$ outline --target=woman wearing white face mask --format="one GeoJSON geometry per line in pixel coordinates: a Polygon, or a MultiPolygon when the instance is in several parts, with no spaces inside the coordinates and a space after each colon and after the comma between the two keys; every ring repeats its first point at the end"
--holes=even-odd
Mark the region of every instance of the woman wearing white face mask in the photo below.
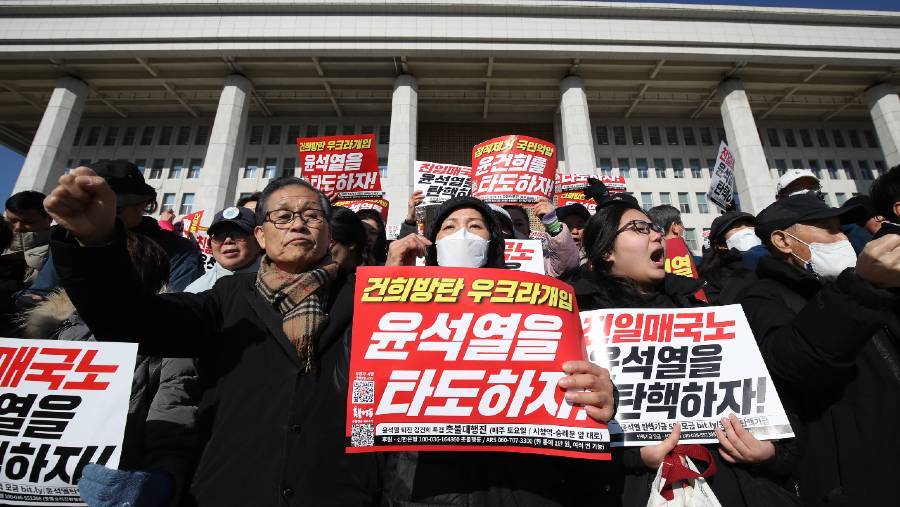
{"type": "Polygon", "coordinates": [[[737,295],[747,282],[752,279],[756,263],[761,256],[769,254],[755,233],[756,220],[754,216],[748,213],[733,211],[717,217],[712,224],[709,236],[710,248],[705,252],[699,268],[701,277],[708,282],[704,289],[710,304],[733,304],[737,295]]]}

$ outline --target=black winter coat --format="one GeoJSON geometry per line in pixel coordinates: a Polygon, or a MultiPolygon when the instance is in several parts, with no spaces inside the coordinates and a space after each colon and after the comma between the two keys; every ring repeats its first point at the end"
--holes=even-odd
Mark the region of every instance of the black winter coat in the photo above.
{"type": "Polygon", "coordinates": [[[156,295],[143,292],[127,255],[123,228],[119,223],[114,241],[104,247],[79,247],[61,230],[54,234],[51,250],[63,285],[80,314],[99,340],[139,342],[141,354],[174,357],[199,357],[203,364],[202,375],[213,375],[218,399],[209,441],[203,453],[191,491],[200,506],[376,505],[379,500],[379,454],[345,454],[346,392],[354,279],[334,284],[328,299],[331,320],[317,339],[316,368],[309,374],[282,329],[282,317],[255,289],[255,274],[237,274],[221,279],[211,290],[198,294],[185,293],[156,295]]]}
{"type": "Polygon", "coordinates": [[[769,257],[760,260],[757,270],[758,280],[739,297],[785,408],[800,415],[805,447],[799,463],[799,490],[805,505],[897,505],[900,494],[900,482],[896,478],[897,453],[900,448],[900,366],[898,359],[898,298],[889,291],[879,289],[856,276],[852,269],[845,270],[835,282],[823,284],[813,275],[781,260],[769,257]]]}
{"type": "Polygon", "coordinates": [[[704,287],[704,291],[710,304],[717,305],[726,305],[736,303],[737,297],[743,290],[747,286],[755,281],[755,273],[743,263],[743,254],[735,248],[725,252],[720,252],[715,266],[711,268],[704,263],[700,267],[700,277],[708,283],[704,287]]]}

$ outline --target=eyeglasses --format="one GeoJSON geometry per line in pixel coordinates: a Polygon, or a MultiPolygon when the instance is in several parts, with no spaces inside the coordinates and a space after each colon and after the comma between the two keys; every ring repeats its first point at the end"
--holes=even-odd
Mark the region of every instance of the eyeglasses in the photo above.
{"type": "Polygon", "coordinates": [[[275,210],[266,213],[265,221],[271,222],[276,228],[283,229],[287,228],[298,218],[306,225],[312,227],[319,227],[325,220],[325,215],[321,210],[315,209],[309,209],[307,210],[294,212],[289,210],[275,210]]]}
{"type": "Polygon", "coordinates": [[[632,230],[638,233],[649,235],[651,231],[657,232],[659,234],[663,234],[664,232],[661,226],[654,223],[641,220],[632,220],[616,231],[616,235],[617,235],[627,230],[632,230]]]}

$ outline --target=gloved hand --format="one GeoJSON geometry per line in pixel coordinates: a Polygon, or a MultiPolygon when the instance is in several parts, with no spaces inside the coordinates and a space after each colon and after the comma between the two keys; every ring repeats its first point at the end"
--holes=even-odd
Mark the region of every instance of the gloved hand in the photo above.
{"type": "Polygon", "coordinates": [[[586,198],[595,200],[594,201],[598,204],[605,200],[609,194],[609,191],[603,182],[595,178],[586,178],[590,186],[583,191],[586,198]]]}
{"type": "Polygon", "coordinates": [[[170,504],[174,493],[174,480],[167,474],[163,472],[155,472],[116,470],[95,464],[88,464],[83,470],[82,476],[78,483],[81,499],[91,507],[162,507],[170,504]]]}

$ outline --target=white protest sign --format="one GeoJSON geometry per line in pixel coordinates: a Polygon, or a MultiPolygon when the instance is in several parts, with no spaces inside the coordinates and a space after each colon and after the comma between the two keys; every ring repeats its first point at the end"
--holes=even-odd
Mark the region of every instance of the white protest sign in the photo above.
{"type": "Polygon", "coordinates": [[[720,144],[715,166],[712,170],[710,181],[710,187],[708,193],[709,200],[724,210],[730,209],[734,196],[735,184],[734,172],[735,160],[733,155],[723,140],[720,144]]]}
{"type": "Polygon", "coordinates": [[[765,365],[740,305],[681,309],[612,309],[581,312],[587,352],[591,361],[609,370],[619,393],[617,418],[608,425],[614,446],[641,446],[657,443],[667,437],[675,421],[681,423],[681,443],[716,443],[715,428],[721,427],[720,419],[734,413],[754,436],[761,440],[789,438],[794,435],[780,399],[765,365]]]}
{"type": "Polygon", "coordinates": [[[414,161],[414,191],[421,191],[426,195],[423,204],[439,204],[454,197],[470,195],[471,185],[471,167],[420,161],[414,161]]]}
{"type": "Polygon", "coordinates": [[[544,275],[545,271],[542,242],[537,239],[505,239],[505,245],[504,260],[508,269],[523,271],[544,275]]]}
{"type": "Polygon", "coordinates": [[[81,505],[77,484],[84,466],[92,462],[116,469],[120,458],[138,344],[0,338],[0,505],[81,505]]]}

